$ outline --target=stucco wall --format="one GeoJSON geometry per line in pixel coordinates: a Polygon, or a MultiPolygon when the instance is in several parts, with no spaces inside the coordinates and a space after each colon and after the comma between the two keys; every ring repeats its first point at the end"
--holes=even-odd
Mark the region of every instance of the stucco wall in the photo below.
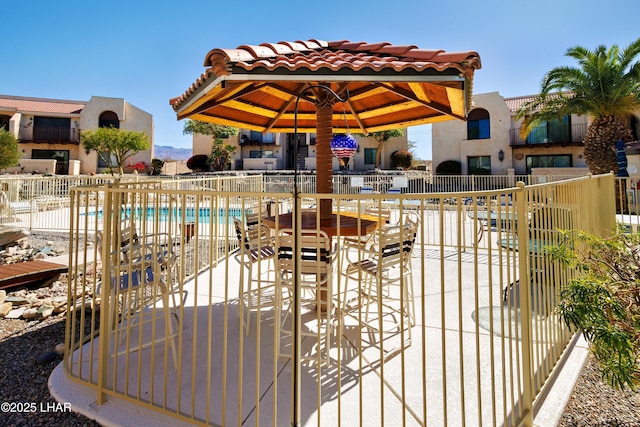
{"type": "MultiPolygon", "coordinates": [[[[473,109],[482,108],[488,111],[490,119],[490,138],[467,140],[467,122],[459,120],[454,120],[432,124],[433,164],[434,170],[442,162],[448,160],[456,160],[461,162],[463,175],[468,173],[468,157],[490,156],[491,162],[491,172],[495,175],[506,175],[509,168],[513,168],[516,174],[526,174],[527,156],[539,155],[571,155],[573,167],[580,168],[587,167],[584,159],[582,146],[575,146],[545,145],[514,148],[510,146],[510,133],[512,129],[518,129],[521,121],[516,120],[516,114],[511,112],[504,99],[497,91],[485,94],[478,94],[473,96],[473,109]],[[498,157],[501,150],[504,154],[504,160],[500,161],[498,157]]],[[[571,116],[571,125],[588,124],[588,118],[584,116],[571,116]]]]}
{"type": "Polygon", "coordinates": [[[483,108],[489,112],[490,118],[490,139],[467,140],[467,125],[465,121],[455,119],[432,124],[432,161],[434,170],[442,162],[448,160],[456,160],[462,163],[462,173],[466,174],[468,170],[468,157],[483,156],[491,156],[491,174],[506,175],[508,169],[513,167],[511,162],[509,142],[509,131],[511,124],[510,111],[503,98],[497,91],[492,93],[473,95],[473,108],[483,108]],[[501,163],[497,156],[501,149],[505,155],[505,159],[501,163]]]}
{"type": "MultiPolygon", "coordinates": [[[[93,96],[82,111],[80,118],[80,126],[81,130],[94,130],[98,128],[100,115],[106,111],[112,111],[117,114],[120,121],[120,129],[146,133],[150,137],[151,149],[140,152],[128,159],[125,164],[144,162],[149,166],[153,157],[154,135],[154,127],[152,115],[129,103],[124,99],[120,98],[116,98],[93,96]]],[[[86,154],[83,149],[79,149],[78,154],[78,159],[82,161],[81,168],[81,173],[85,174],[97,172],[97,168],[98,158],[97,153],[93,152],[86,154]]]]}

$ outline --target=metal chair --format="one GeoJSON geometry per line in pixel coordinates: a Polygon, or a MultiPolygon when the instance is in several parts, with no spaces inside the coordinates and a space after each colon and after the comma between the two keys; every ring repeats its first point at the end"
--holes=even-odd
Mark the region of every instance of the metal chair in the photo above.
{"type": "MultiPolygon", "coordinates": [[[[109,323],[114,330],[116,346],[120,347],[130,331],[137,325],[139,334],[143,334],[143,326],[163,318],[165,326],[164,334],[152,327],[150,333],[152,337],[150,341],[146,341],[141,338],[135,340],[137,344],[131,347],[128,339],[124,350],[116,350],[115,355],[121,355],[156,347],[159,343],[165,343],[170,347],[176,369],[178,363],[176,344],[176,339],[180,323],[179,312],[173,288],[173,278],[177,276],[176,267],[178,256],[167,247],[154,244],[131,244],[119,247],[109,252],[109,279],[102,273],[103,282],[107,280],[111,300],[114,305],[109,312],[111,319],[109,323]],[[157,307],[160,302],[163,307],[157,307]]],[[[96,237],[97,244],[101,247],[103,236],[99,232],[96,237]]]]}
{"type": "Polygon", "coordinates": [[[301,356],[301,360],[328,363],[330,356],[333,312],[334,308],[332,290],[333,262],[333,254],[331,250],[331,241],[327,233],[321,230],[303,230],[298,241],[292,229],[281,229],[276,239],[277,258],[276,263],[278,294],[281,300],[276,307],[276,320],[281,319],[277,335],[277,346],[281,356],[292,357],[292,352],[282,352],[281,344],[288,336],[291,341],[291,350],[293,350],[294,331],[295,321],[301,321],[305,309],[304,318],[309,320],[305,324],[315,320],[313,327],[302,331],[303,324],[299,325],[301,341],[306,337],[314,339],[317,352],[301,356]],[[295,281],[296,275],[299,279],[297,289],[300,294],[300,315],[297,319],[293,317],[295,281]],[[296,267],[296,257],[300,261],[296,267]]]}
{"type": "Polygon", "coordinates": [[[251,311],[255,309],[259,312],[264,308],[272,308],[276,305],[275,286],[275,277],[270,278],[270,273],[274,272],[273,267],[273,260],[275,255],[274,240],[270,235],[270,230],[266,227],[255,224],[245,228],[240,220],[236,218],[234,224],[239,243],[239,251],[236,255],[236,258],[243,268],[241,271],[239,289],[239,315],[243,320],[245,332],[248,336],[250,329],[251,311]],[[248,271],[247,283],[245,287],[244,272],[245,267],[248,271]],[[266,268],[261,267],[263,260],[267,262],[266,268]]]}
{"type": "MultiPolygon", "coordinates": [[[[407,221],[401,226],[387,226],[379,231],[375,241],[364,250],[366,258],[348,264],[344,270],[339,273],[346,277],[340,313],[343,326],[347,316],[355,319],[368,329],[380,334],[380,342],[384,342],[386,333],[399,334],[406,329],[407,345],[411,345],[411,327],[415,325],[415,310],[411,258],[416,237],[417,223],[407,221]],[[349,289],[349,281],[355,281],[358,286],[353,289],[349,289]]],[[[387,357],[395,353],[398,349],[387,351],[387,357]]]]}
{"type": "Polygon", "coordinates": [[[351,259],[349,254],[354,250],[359,252],[365,249],[367,245],[371,244],[376,237],[378,230],[379,230],[389,224],[391,216],[391,211],[389,207],[383,206],[379,206],[374,204],[366,206],[364,214],[376,218],[379,224],[377,232],[368,235],[360,236],[352,236],[344,237],[341,243],[343,258],[343,262],[352,262],[358,259],[351,259]]]}

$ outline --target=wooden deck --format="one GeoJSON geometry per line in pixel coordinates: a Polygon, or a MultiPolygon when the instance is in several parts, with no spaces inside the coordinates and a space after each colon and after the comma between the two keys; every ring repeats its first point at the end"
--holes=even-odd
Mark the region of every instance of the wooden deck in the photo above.
{"type": "Polygon", "coordinates": [[[38,260],[19,263],[3,265],[0,266],[0,289],[4,289],[30,285],[40,281],[45,281],[53,278],[60,274],[68,271],[68,266],[56,263],[38,260]]]}

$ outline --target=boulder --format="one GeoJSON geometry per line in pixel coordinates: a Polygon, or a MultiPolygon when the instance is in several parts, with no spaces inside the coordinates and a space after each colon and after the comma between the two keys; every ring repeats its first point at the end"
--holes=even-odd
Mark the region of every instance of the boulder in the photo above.
{"type": "Polygon", "coordinates": [[[27,230],[12,227],[8,228],[0,229],[0,247],[5,246],[12,243],[24,238],[30,235],[30,232],[27,230]]]}

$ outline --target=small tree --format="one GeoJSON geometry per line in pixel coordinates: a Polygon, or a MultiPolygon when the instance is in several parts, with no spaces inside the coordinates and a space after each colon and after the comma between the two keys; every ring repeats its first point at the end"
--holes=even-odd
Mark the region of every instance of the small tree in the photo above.
{"type": "Polygon", "coordinates": [[[116,168],[121,176],[124,172],[123,168],[126,161],[135,154],[141,151],[148,150],[150,147],[149,137],[143,132],[131,131],[111,127],[107,128],[101,128],[92,131],[90,130],[81,132],[81,141],[82,145],[85,150],[94,150],[112,172],[116,168]]]}
{"type": "Polygon", "coordinates": [[[0,169],[4,169],[10,167],[18,165],[19,161],[21,157],[20,152],[18,148],[18,143],[14,136],[8,131],[0,127],[0,169]]]}
{"type": "Polygon", "coordinates": [[[590,344],[590,350],[599,364],[602,376],[611,386],[623,390],[626,386],[634,390],[640,385],[640,254],[637,250],[640,246],[640,234],[617,231],[612,237],[603,238],[583,233],[578,233],[577,241],[581,243],[574,248],[564,245],[550,248],[554,258],[571,267],[578,269],[580,273],[561,293],[561,300],[558,306],[559,312],[563,319],[569,326],[581,331],[590,344]]]}
{"type": "Polygon", "coordinates": [[[236,150],[236,147],[223,141],[223,138],[227,138],[238,134],[238,129],[233,127],[192,120],[186,120],[182,134],[197,134],[213,136],[211,154],[209,162],[214,170],[219,171],[223,170],[225,166],[229,163],[231,157],[236,150]]]}
{"type": "Polygon", "coordinates": [[[367,135],[373,137],[378,143],[376,149],[375,168],[379,168],[381,161],[381,155],[383,146],[387,142],[392,138],[403,136],[403,131],[400,129],[394,129],[392,130],[388,130],[370,133],[371,134],[367,135]]]}

